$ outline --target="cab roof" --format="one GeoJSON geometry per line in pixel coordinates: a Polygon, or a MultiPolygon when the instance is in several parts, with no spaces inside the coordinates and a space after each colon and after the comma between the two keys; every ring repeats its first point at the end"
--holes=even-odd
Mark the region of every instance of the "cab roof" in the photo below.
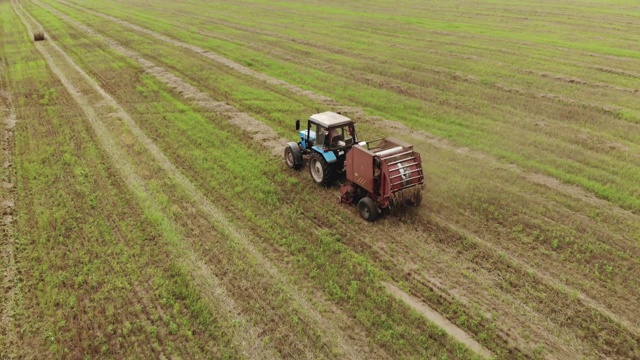
{"type": "Polygon", "coordinates": [[[310,116],[309,120],[322,126],[327,128],[346,124],[353,123],[351,119],[342,115],[338,114],[334,112],[327,111],[322,113],[315,114],[310,116]]]}

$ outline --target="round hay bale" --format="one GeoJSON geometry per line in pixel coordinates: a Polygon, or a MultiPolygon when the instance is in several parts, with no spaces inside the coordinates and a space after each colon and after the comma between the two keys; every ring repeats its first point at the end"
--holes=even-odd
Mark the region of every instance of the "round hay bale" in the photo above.
{"type": "Polygon", "coordinates": [[[37,30],[39,31],[35,31],[33,35],[34,39],[34,41],[40,41],[45,40],[45,35],[43,30],[37,30]]]}

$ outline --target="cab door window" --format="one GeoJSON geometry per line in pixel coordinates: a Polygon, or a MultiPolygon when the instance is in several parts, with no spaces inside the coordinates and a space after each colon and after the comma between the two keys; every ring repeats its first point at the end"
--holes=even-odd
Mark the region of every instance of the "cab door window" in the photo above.
{"type": "Polygon", "coordinates": [[[318,124],[316,124],[316,139],[315,144],[319,146],[323,146],[324,148],[328,148],[328,142],[327,129],[318,124]]]}

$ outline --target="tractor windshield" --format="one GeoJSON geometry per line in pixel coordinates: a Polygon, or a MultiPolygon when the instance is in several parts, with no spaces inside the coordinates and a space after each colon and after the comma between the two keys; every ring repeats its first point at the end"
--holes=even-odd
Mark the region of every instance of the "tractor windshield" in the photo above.
{"type": "Polygon", "coordinates": [[[308,129],[315,130],[315,145],[321,146],[325,149],[336,149],[355,144],[357,141],[354,124],[350,123],[327,128],[319,124],[310,124],[308,129]]]}

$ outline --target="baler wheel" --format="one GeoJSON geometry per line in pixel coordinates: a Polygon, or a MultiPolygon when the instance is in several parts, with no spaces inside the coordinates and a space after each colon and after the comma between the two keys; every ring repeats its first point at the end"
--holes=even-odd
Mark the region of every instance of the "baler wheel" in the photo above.
{"type": "Polygon", "coordinates": [[[313,180],[318,184],[325,186],[330,186],[335,179],[335,172],[332,165],[327,163],[321,154],[317,153],[312,153],[309,164],[310,174],[313,180]]]}
{"type": "Polygon", "coordinates": [[[376,203],[372,199],[368,197],[364,197],[358,202],[358,206],[359,212],[362,218],[366,220],[371,222],[376,220],[378,216],[378,209],[376,203]]]}

